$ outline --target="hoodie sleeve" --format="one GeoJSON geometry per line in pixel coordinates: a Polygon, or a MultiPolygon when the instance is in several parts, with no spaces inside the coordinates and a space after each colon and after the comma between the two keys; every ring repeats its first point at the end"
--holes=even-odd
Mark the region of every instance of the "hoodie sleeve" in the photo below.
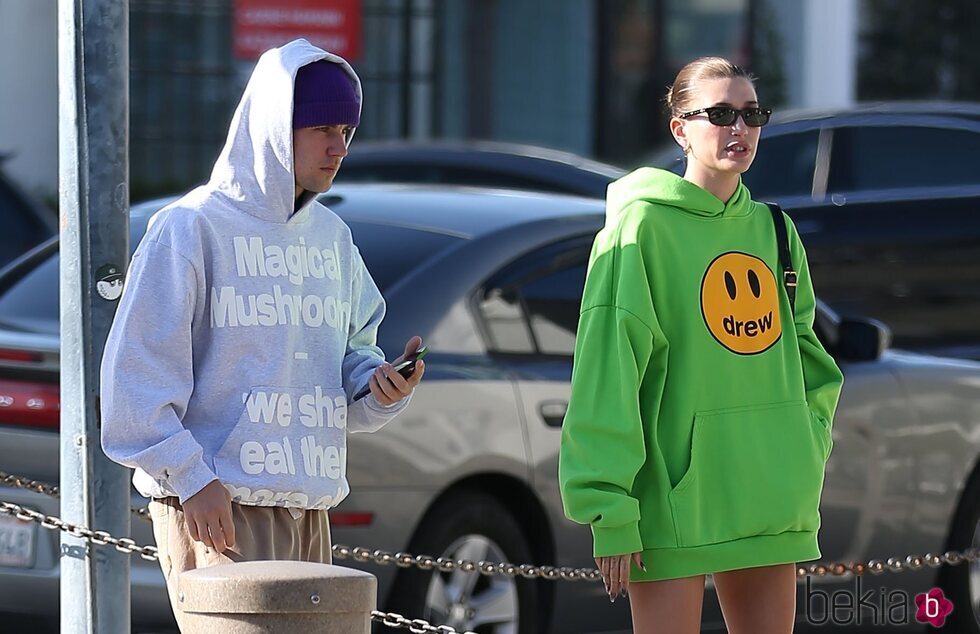
{"type": "Polygon", "coordinates": [[[566,516],[577,523],[590,524],[593,531],[595,556],[610,556],[643,551],[639,530],[639,503],[632,493],[634,479],[645,461],[644,422],[641,416],[639,394],[644,383],[661,380],[651,362],[659,330],[641,258],[635,248],[626,249],[620,244],[628,241],[611,237],[608,229],[600,233],[594,248],[585,287],[576,343],[569,407],[562,427],[559,466],[559,483],[566,516]]]}
{"type": "MultiPolygon", "coordinates": [[[[376,345],[378,329],[384,317],[386,309],[384,299],[366,268],[356,246],[354,246],[352,297],[351,302],[352,306],[346,353],[342,364],[343,384],[348,400],[368,385],[371,376],[375,370],[385,359],[383,351],[376,345]]],[[[372,393],[350,405],[347,422],[348,431],[353,433],[377,431],[404,409],[411,400],[411,395],[387,407],[380,404],[372,393]]]]}
{"type": "Polygon", "coordinates": [[[165,481],[183,502],[217,477],[202,457],[203,449],[181,422],[194,388],[191,328],[198,300],[198,277],[191,262],[164,244],[150,240],[142,243],[133,258],[122,298],[109,333],[101,366],[102,447],[109,458],[128,467],[141,469],[158,481],[165,481]]]}
{"type": "Polygon", "coordinates": [[[815,334],[814,325],[816,306],[815,296],[809,272],[807,257],[803,244],[791,219],[785,213],[792,257],[798,274],[798,283],[794,318],[796,331],[802,362],[807,403],[812,414],[826,427],[830,429],[843,384],[843,375],[833,358],[825,349],[815,334]]]}

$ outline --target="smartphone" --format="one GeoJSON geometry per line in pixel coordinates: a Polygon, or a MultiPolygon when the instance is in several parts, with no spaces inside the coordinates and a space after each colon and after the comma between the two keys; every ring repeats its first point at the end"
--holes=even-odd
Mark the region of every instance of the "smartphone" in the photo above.
{"type": "MultiPolygon", "coordinates": [[[[393,369],[407,379],[414,373],[417,361],[421,360],[427,354],[428,350],[427,346],[422,346],[412,355],[408,357],[398,364],[393,366],[393,369]]],[[[354,396],[353,402],[367,396],[370,392],[370,381],[367,386],[354,396]]]]}

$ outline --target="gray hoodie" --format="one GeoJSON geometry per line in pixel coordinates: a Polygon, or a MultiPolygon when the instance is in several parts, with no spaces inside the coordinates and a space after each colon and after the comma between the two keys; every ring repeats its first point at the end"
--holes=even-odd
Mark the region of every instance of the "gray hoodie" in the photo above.
{"type": "Polygon", "coordinates": [[[360,96],[360,82],[348,63],[300,39],[261,56],[234,116],[226,143],[209,181],[154,216],[132,259],[128,280],[107,341],[101,373],[102,446],[112,460],[137,469],[133,484],[146,497],[178,496],[182,502],[218,478],[237,502],[250,505],[316,509],[336,506],[350,492],[346,476],[346,433],[377,430],[406,406],[409,399],[385,408],[371,396],[349,403],[384,359],[375,337],[386,307],[353,242],[348,226],[307,192],[295,212],[292,137],[293,82],[298,67],[323,58],[339,64],[351,75],[360,96]]]}

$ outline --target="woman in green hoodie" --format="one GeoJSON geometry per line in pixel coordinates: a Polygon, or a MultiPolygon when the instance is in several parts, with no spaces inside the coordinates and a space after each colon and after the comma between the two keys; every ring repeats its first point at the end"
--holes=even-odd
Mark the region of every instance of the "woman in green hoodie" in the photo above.
{"type": "Polygon", "coordinates": [[[769,111],[760,107],[750,75],[725,59],[702,57],[681,70],[667,96],[671,132],[688,159],[684,177],[644,167],[609,185],[606,226],[595,239],[581,310],[569,407],[562,430],[559,476],[566,516],[593,529],[595,556],[611,600],[629,590],[635,632],[699,632],[705,575],[711,573],[730,633],[783,634],[792,631],[796,608],[796,563],[820,558],[817,537],[824,466],[831,449],[831,424],[844,377],[813,331],[815,304],[804,248],[791,220],[783,215],[798,283],[794,311],[784,286],[773,217],[766,205],[753,201],[740,177],[752,164],[769,111]]]}

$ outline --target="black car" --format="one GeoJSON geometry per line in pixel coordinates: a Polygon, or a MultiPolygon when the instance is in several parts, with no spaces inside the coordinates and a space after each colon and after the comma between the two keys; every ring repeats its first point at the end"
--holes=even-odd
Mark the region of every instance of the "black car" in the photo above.
{"type": "Polygon", "coordinates": [[[625,174],[623,169],[587,159],[567,152],[525,145],[490,142],[436,141],[421,142],[388,141],[384,142],[356,142],[337,176],[337,183],[372,182],[433,184],[513,189],[569,194],[604,199],[608,183],[625,174]]]}
{"type": "Polygon", "coordinates": [[[2,167],[6,157],[0,156],[0,222],[4,228],[0,236],[0,267],[4,266],[16,258],[47,239],[57,232],[57,218],[55,213],[46,209],[23,191],[4,175],[2,167]]]}
{"type": "MultiPolygon", "coordinates": [[[[900,347],[949,355],[980,359],[980,170],[976,169],[980,148],[980,103],[882,103],[830,111],[798,111],[775,115],[771,124],[763,129],[759,153],[744,180],[756,199],[777,201],[793,217],[806,245],[815,287],[823,299],[839,312],[868,315],[889,324],[900,347]]],[[[681,173],[684,169],[680,151],[670,146],[648,162],[681,173]]]]}

